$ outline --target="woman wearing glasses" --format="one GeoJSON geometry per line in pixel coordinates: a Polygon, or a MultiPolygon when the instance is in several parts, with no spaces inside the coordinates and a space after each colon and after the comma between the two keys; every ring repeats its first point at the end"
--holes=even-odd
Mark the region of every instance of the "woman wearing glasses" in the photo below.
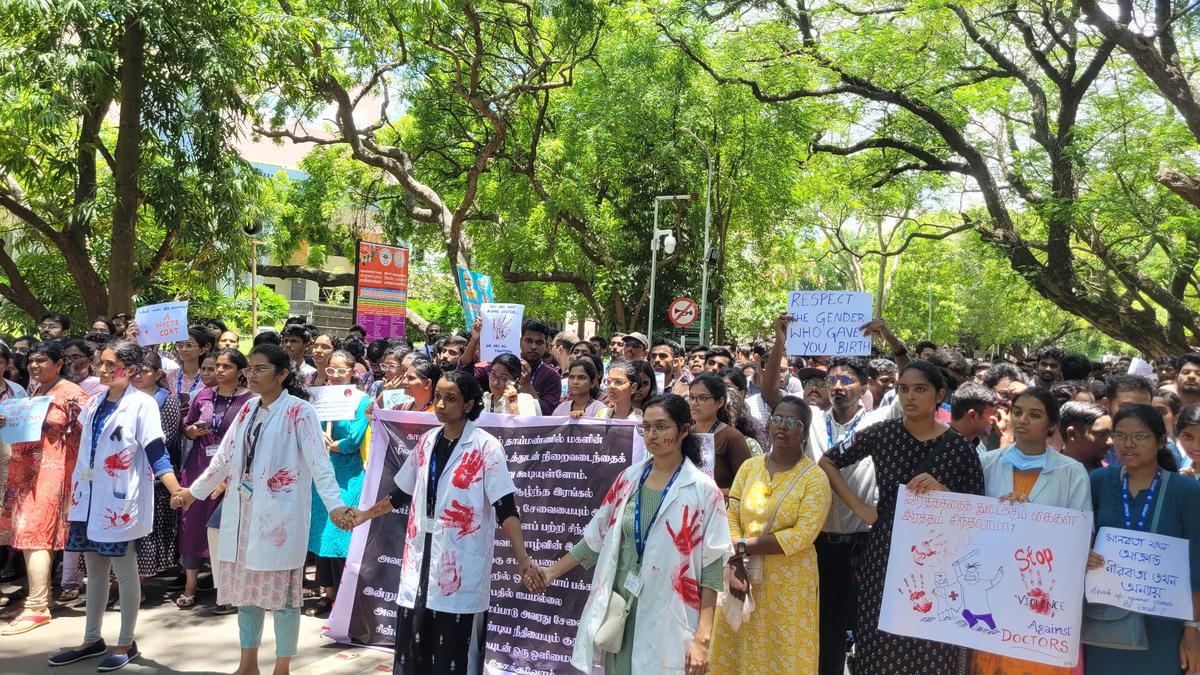
{"type": "Polygon", "coordinates": [[[549,585],[579,565],[592,570],[592,589],[579,620],[571,664],[576,668],[591,673],[593,661],[602,655],[606,675],[641,673],[702,673],[707,666],[718,590],[723,587],[722,568],[732,549],[722,492],[700,469],[700,452],[687,402],[677,395],[665,394],[648,400],[640,430],[645,438],[647,458],[624,471],[613,484],[586,529],[582,540],[542,574],[549,585]]]}
{"type": "Polygon", "coordinates": [[[529,369],[516,355],[505,353],[497,356],[492,362],[488,377],[489,390],[483,393],[483,412],[532,416],[540,414],[540,407],[532,395],[518,392],[517,386],[522,376],[522,368],[529,369]]]}
{"type": "Polygon", "coordinates": [[[695,421],[694,432],[712,435],[714,451],[712,474],[717,485],[725,492],[729,490],[739,469],[752,455],[745,436],[730,424],[731,420],[726,406],[727,390],[724,379],[716,373],[702,373],[693,380],[689,387],[689,398],[691,414],[695,421]]]}
{"type": "MultiPolygon", "coordinates": [[[[361,448],[370,422],[366,413],[371,399],[355,387],[351,396],[357,401],[355,417],[349,421],[327,422],[324,442],[341,494],[342,504],[358,505],[364,478],[361,448]]],[[[305,611],[309,616],[325,617],[333,605],[343,572],[350,542],[350,532],[339,528],[331,521],[323,504],[318,498],[312,501],[312,523],[309,533],[309,551],[317,555],[317,581],[324,594],[314,607],[305,611]]],[[[349,386],[353,384],[355,359],[349,352],[338,350],[325,360],[328,364],[324,371],[327,385],[349,386]]]]}
{"type": "Polygon", "coordinates": [[[70,368],[70,378],[91,398],[107,390],[93,371],[93,361],[95,354],[95,350],[92,345],[83,340],[71,340],[64,345],[63,353],[70,368]]]}
{"type": "Polygon", "coordinates": [[[619,360],[611,363],[607,372],[605,395],[608,407],[600,411],[596,417],[618,419],[629,419],[638,420],[642,419],[642,410],[633,403],[633,396],[636,390],[640,386],[639,369],[632,361],[619,360]]]}
{"type": "Polygon", "coordinates": [[[311,344],[311,355],[316,369],[308,378],[306,384],[310,386],[324,386],[331,383],[326,372],[330,366],[330,359],[335,350],[339,348],[336,338],[327,334],[319,334],[311,344]]]}
{"type": "MultiPolygon", "coordinates": [[[[193,442],[186,446],[181,462],[180,483],[185,487],[190,486],[206,469],[238,412],[253,395],[242,384],[243,373],[248,365],[246,357],[235,349],[224,349],[216,355],[214,372],[215,386],[201,390],[192,401],[183,423],[183,434],[193,442]]],[[[208,524],[218,510],[227,485],[222,482],[209,497],[194,504],[180,515],[180,550],[182,566],[185,572],[185,588],[175,602],[180,608],[194,606],[199,567],[203,558],[209,558],[215,577],[219,568],[209,546],[208,524]]]]}
{"type": "Polygon", "coordinates": [[[401,388],[411,400],[398,404],[391,405],[390,409],[407,411],[434,412],[434,396],[437,384],[443,374],[441,369],[431,361],[415,352],[410,352],[402,358],[397,370],[399,376],[388,380],[382,389],[378,398],[380,408],[390,408],[384,405],[384,396],[383,392],[401,388]]]}
{"type": "Polygon", "coordinates": [[[810,406],[798,397],[784,396],[767,421],[772,450],[767,455],[752,458],[743,464],[729,493],[728,521],[736,553],[728,565],[730,603],[741,603],[749,591],[757,608],[735,628],[723,614],[718,617],[713,646],[712,672],[718,675],[747,673],[784,674],[818,672],[819,631],[818,570],[814,542],[825,521],[831,502],[831,491],[827,477],[808,456],[807,447],[812,415],[810,406]]]}

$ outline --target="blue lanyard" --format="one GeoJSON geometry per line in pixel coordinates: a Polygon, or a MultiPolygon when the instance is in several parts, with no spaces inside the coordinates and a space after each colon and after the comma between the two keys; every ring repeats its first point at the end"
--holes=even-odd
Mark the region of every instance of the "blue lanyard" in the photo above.
{"type": "Polygon", "coordinates": [[[1162,471],[1157,471],[1148,489],[1145,500],[1136,527],[1132,521],[1131,512],[1131,497],[1129,489],[1128,471],[1122,470],[1121,475],[1122,498],[1125,528],[1144,531],[1147,516],[1152,505],[1162,477],[1162,471]]]}
{"type": "MultiPolygon", "coordinates": [[[[437,447],[443,439],[440,431],[433,447],[430,452],[430,469],[429,492],[427,500],[427,514],[431,515],[432,511],[431,507],[436,504],[438,483],[440,478],[438,467],[437,447]]],[[[450,451],[449,456],[453,454],[455,448],[461,437],[450,442],[450,451]]]]}
{"type": "MultiPolygon", "coordinates": [[[[653,462],[647,462],[638,485],[638,490],[635,497],[634,530],[635,545],[639,566],[645,549],[646,543],[642,536],[641,519],[641,491],[653,466],[653,462]]],[[[655,510],[646,526],[646,533],[647,537],[668,494],[671,486],[680,473],[683,465],[684,458],[663,490],[662,496],[655,510]]]]}
{"type": "Polygon", "coordinates": [[[107,406],[107,400],[102,400],[99,404],[97,411],[92,421],[92,436],[91,459],[93,464],[101,432],[107,422],[115,411],[119,402],[113,404],[111,407],[107,406]]]}
{"type": "MultiPolygon", "coordinates": [[[[842,442],[846,440],[850,437],[865,414],[865,409],[860,409],[859,413],[852,419],[842,436],[837,442],[842,442]]],[[[835,445],[832,418],[832,410],[826,414],[826,422],[828,441],[828,447],[831,448],[835,445]]]]}
{"type": "MultiPolygon", "coordinates": [[[[198,370],[192,381],[187,396],[188,394],[189,400],[191,396],[195,392],[200,380],[200,373],[198,370]]],[[[177,394],[183,397],[183,371],[181,367],[177,374],[177,394]]]]}

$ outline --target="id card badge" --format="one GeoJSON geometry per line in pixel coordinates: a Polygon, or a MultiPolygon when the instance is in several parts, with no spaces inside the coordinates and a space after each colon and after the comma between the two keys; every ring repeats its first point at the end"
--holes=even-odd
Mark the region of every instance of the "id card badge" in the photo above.
{"type": "Polygon", "coordinates": [[[238,490],[241,495],[247,499],[251,497],[253,492],[253,488],[251,483],[247,481],[242,481],[239,485],[238,490]]]}
{"type": "Polygon", "coordinates": [[[90,482],[94,479],[94,468],[89,467],[80,471],[82,480],[90,482]]]}
{"type": "Polygon", "coordinates": [[[435,534],[439,531],[438,521],[435,517],[427,516],[421,517],[421,532],[435,534]]]}
{"type": "Polygon", "coordinates": [[[212,444],[205,448],[205,452],[207,457],[211,457],[215,456],[219,448],[219,444],[212,444]]]}
{"type": "Polygon", "coordinates": [[[632,594],[635,598],[640,596],[640,593],[643,588],[643,582],[637,574],[631,572],[626,575],[623,584],[624,588],[632,594]]]}

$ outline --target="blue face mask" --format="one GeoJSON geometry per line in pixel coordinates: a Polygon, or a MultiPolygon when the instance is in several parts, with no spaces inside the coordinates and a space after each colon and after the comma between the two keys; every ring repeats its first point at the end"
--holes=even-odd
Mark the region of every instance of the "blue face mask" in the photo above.
{"type": "Polygon", "coordinates": [[[1018,471],[1024,471],[1041,470],[1045,468],[1048,452],[1043,452],[1042,454],[1030,456],[1025,454],[1014,445],[1007,448],[1003,454],[1002,459],[1018,471]]]}

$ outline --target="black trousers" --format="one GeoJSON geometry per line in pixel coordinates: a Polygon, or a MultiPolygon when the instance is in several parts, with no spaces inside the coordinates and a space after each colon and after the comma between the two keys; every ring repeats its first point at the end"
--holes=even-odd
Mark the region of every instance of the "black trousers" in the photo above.
{"type": "Polygon", "coordinates": [[[868,534],[864,532],[850,535],[836,535],[820,533],[815,543],[819,576],[819,675],[844,675],[847,645],[847,632],[854,629],[858,608],[857,564],[862,548],[866,545],[868,534]]]}
{"type": "Polygon", "coordinates": [[[316,564],[316,577],[319,585],[324,588],[333,588],[336,592],[340,585],[346,562],[346,558],[338,558],[318,556],[316,564]]]}

